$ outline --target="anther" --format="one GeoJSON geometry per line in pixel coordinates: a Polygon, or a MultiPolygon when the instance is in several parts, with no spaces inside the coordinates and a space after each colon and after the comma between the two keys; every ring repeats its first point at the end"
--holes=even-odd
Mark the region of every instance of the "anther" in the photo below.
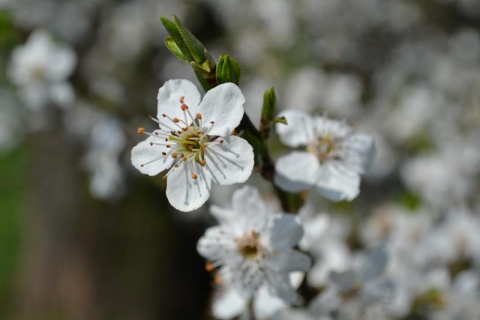
{"type": "Polygon", "coordinates": [[[165,112],[164,114],[163,112],[162,117],[164,117],[165,119],[166,116],[165,112]]]}
{"type": "Polygon", "coordinates": [[[183,127],[182,130],[184,131],[188,131],[189,127],[183,127]]]}
{"type": "Polygon", "coordinates": [[[171,154],[172,158],[176,159],[178,155],[177,156],[177,152],[176,154],[175,152],[171,154]]]}
{"type": "Polygon", "coordinates": [[[224,140],[219,140],[219,143],[222,144],[224,143],[224,140]]]}
{"type": "Polygon", "coordinates": [[[165,152],[160,153],[164,156],[166,156],[168,154],[165,152]]]}
{"type": "Polygon", "coordinates": [[[168,179],[167,178],[167,175],[163,175],[162,178],[164,180],[168,179]]]}
{"type": "Polygon", "coordinates": [[[188,106],[186,104],[182,104],[181,107],[182,111],[184,111],[188,110],[188,106]]]}
{"type": "Polygon", "coordinates": [[[182,158],[182,161],[186,162],[187,160],[187,159],[184,155],[182,158]]]}
{"type": "Polygon", "coordinates": [[[153,142],[150,142],[150,146],[153,146],[153,142]]]}
{"type": "Polygon", "coordinates": [[[137,129],[137,133],[140,135],[143,135],[145,131],[144,128],[141,127],[137,129]]]}
{"type": "Polygon", "coordinates": [[[177,123],[181,121],[179,119],[175,117],[176,118],[174,118],[171,120],[175,123],[177,123]]]}
{"type": "Polygon", "coordinates": [[[171,145],[166,145],[166,148],[171,148],[171,145]]]}
{"type": "Polygon", "coordinates": [[[180,166],[176,163],[175,165],[174,163],[174,167],[177,168],[180,166]]]}
{"type": "Polygon", "coordinates": [[[144,166],[144,164],[142,164],[139,166],[143,168],[144,166]]]}
{"type": "Polygon", "coordinates": [[[181,96],[180,99],[180,103],[182,103],[183,105],[185,97],[183,96],[181,96]]]}
{"type": "Polygon", "coordinates": [[[205,160],[198,160],[198,162],[201,166],[205,166],[206,162],[205,160]]]}
{"type": "Polygon", "coordinates": [[[211,123],[213,126],[214,122],[215,121],[210,121],[210,125],[211,123]]]}
{"type": "Polygon", "coordinates": [[[202,115],[199,113],[196,114],[196,119],[201,120],[202,119],[202,115]]]}
{"type": "Polygon", "coordinates": [[[191,175],[192,179],[197,179],[198,176],[196,175],[198,174],[192,173],[191,175]]]}
{"type": "Polygon", "coordinates": [[[214,266],[209,262],[206,262],[205,265],[205,270],[208,272],[210,272],[214,270],[214,266]]]}

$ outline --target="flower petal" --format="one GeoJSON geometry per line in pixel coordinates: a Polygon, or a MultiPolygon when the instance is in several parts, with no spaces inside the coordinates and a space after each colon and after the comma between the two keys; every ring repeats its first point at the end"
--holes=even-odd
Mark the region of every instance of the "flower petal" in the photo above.
{"type": "Polygon", "coordinates": [[[213,127],[208,134],[223,136],[230,134],[234,128],[238,126],[244,114],[244,108],[245,98],[238,86],[232,83],[224,83],[208,91],[205,95],[199,107],[199,111],[202,115],[203,120],[208,121],[208,126],[210,126],[210,121],[214,121],[213,127]]]}
{"type": "Polygon", "coordinates": [[[312,154],[304,152],[293,152],[278,159],[276,163],[276,174],[274,180],[276,185],[285,190],[291,192],[297,192],[311,188],[317,180],[317,173],[319,166],[317,158],[312,154]]]}
{"type": "Polygon", "coordinates": [[[246,309],[247,305],[247,298],[239,293],[233,286],[229,288],[222,288],[217,292],[219,292],[215,297],[212,307],[212,312],[215,317],[221,319],[231,319],[239,315],[246,309]]]}
{"type": "Polygon", "coordinates": [[[272,222],[272,225],[270,235],[270,244],[274,250],[289,250],[299,242],[303,235],[303,229],[296,216],[289,214],[283,214],[281,215],[276,215],[272,222]]]}
{"type": "Polygon", "coordinates": [[[247,180],[251,174],[254,164],[253,147],[245,140],[235,136],[231,136],[222,143],[211,143],[205,150],[206,169],[209,175],[215,183],[222,185],[229,185],[235,183],[243,182],[247,180]]]}
{"type": "Polygon", "coordinates": [[[210,177],[206,176],[203,168],[197,162],[189,162],[187,163],[181,163],[179,168],[172,168],[167,177],[167,186],[166,195],[171,205],[178,210],[186,212],[195,210],[202,206],[208,199],[210,197],[211,181],[210,177]],[[192,178],[192,174],[196,174],[196,179],[192,178]]]}
{"type": "Polygon", "coordinates": [[[356,168],[355,171],[361,174],[365,172],[369,167],[373,160],[375,153],[375,146],[373,138],[370,136],[362,134],[358,134],[348,137],[344,142],[341,148],[345,148],[347,154],[341,158],[346,160],[348,166],[352,168],[356,168]]]}
{"type": "Polygon", "coordinates": [[[276,126],[276,130],[279,135],[281,142],[290,147],[297,147],[303,145],[307,145],[308,143],[316,138],[314,131],[313,119],[310,115],[304,112],[296,110],[287,110],[280,113],[278,117],[284,116],[286,119],[288,124],[287,125],[279,123],[276,126]]]}
{"type": "MultiPolygon", "coordinates": [[[[158,102],[158,110],[157,117],[160,122],[160,128],[163,124],[173,128],[174,124],[169,120],[161,116],[165,114],[173,119],[174,118],[185,121],[186,113],[181,108],[182,103],[180,101],[181,97],[184,97],[184,102],[188,107],[193,116],[198,112],[198,106],[201,100],[201,96],[196,86],[190,81],[182,79],[168,80],[159,90],[157,98],[158,102]]],[[[188,124],[191,124],[191,119],[187,117],[188,124]]]]}
{"type": "MultiPolygon", "coordinates": [[[[132,149],[131,158],[132,163],[134,167],[138,169],[141,173],[153,176],[171,167],[174,159],[168,156],[163,156],[162,153],[163,152],[167,153],[169,151],[166,147],[158,145],[151,145],[152,142],[156,142],[158,139],[152,136],[150,136],[145,140],[139,143],[132,149]]],[[[161,132],[157,130],[156,132],[161,132]]]]}
{"type": "Polygon", "coordinates": [[[328,199],[334,201],[339,201],[344,200],[351,201],[359,194],[360,178],[358,174],[348,169],[343,165],[337,162],[332,162],[321,167],[316,186],[318,192],[328,199]]]}
{"type": "Polygon", "coordinates": [[[236,213],[235,220],[232,220],[232,227],[236,227],[244,232],[248,232],[255,230],[258,232],[263,232],[265,228],[269,227],[268,223],[271,217],[266,205],[259,192],[256,188],[247,185],[242,188],[234,192],[232,199],[232,207],[234,212],[236,213]]]}

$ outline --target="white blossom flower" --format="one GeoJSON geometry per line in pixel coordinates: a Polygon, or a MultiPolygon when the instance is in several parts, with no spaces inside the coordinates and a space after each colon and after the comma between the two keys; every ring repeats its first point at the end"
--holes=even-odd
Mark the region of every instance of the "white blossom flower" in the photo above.
{"type": "Polygon", "coordinates": [[[76,56],[73,50],[65,44],[61,44],[55,43],[50,35],[45,30],[38,30],[31,34],[26,44],[14,49],[11,62],[9,66],[9,76],[12,82],[20,87],[20,96],[24,101],[27,107],[33,110],[39,110],[47,104],[53,102],[63,107],[74,100],[74,93],[72,88],[66,80],[72,73],[76,64],[76,56]]]}
{"type": "Polygon", "coordinates": [[[234,192],[231,209],[223,209],[216,206],[211,206],[211,212],[221,224],[210,228],[199,241],[197,247],[198,252],[210,262],[213,267],[220,267],[219,274],[223,283],[234,286],[241,295],[251,296],[257,292],[260,287],[265,287],[269,294],[291,304],[295,298],[295,290],[289,281],[289,274],[294,271],[306,271],[310,266],[311,262],[309,257],[305,254],[291,248],[299,242],[303,235],[303,229],[297,217],[289,214],[275,214],[271,212],[266,204],[262,199],[257,189],[246,186],[234,192]]]}
{"type": "Polygon", "coordinates": [[[306,151],[295,151],[279,158],[276,164],[276,170],[275,183],[285,191],[296,192],[314,187],[325,197],[333,201],[352,200],[359,194],[360,179],[359,175],[364,173],[368,167],[373,157],[374,149],[373,139],[369,136],[361,134],[355,134],[350,127],[343,122],[337,121],[322,117],[313,117],[301,111],[287,110],[280,114],[287,119],[288,125],[278,124],[277,131],[282,142],[290,147],[307,146],[306,151]]]}
{"type": "MultiPolygon", "coordinates": [[[[248,318],[249,313],[253,312],[254,318],[259,320],[270,319],[277,319],[288,306],[285,301],[271,294],[265,285],[262,285],[253,296],[237,290],[235,286],[220,285],[215,294],[212,305],[212,312],[215,317],[221,319],[231,319],[239,315],[241,319],[248,318]],[[252,302],[252,310],[249,310],[249,303],[252,302]]],[[[290,274],[290,282],[294,288],[298,288],[305,277],[303,272],[294,272],[290,274]]]]}
{"type": "Polygon", "coordinates": [[[167,181],[166,195],[171,205],[180,211],[192,211],[203,205],[209,199],[212,181],[220,185],[227,185],[246,181],[251,174],[254,164],[253,149],[247,141],[231,134],[234,128],[238,126],[244,114],[243,106],[245,99],[239,88],[233,83],[222,84],[208,91],[202,100],[199,92],[194,84],[187,80],[168,80],[160,89],[158,95],[158,119],[151,117],[159,125],[159,129],[151,133],[145,132],[143,128],[139,128],[139,134],[149,134],[148,138],[133,148],[131,157],[132,163],[140,172],[151,176],[156,175],[165,170],[170,169],[164,176],[167,181]]]}

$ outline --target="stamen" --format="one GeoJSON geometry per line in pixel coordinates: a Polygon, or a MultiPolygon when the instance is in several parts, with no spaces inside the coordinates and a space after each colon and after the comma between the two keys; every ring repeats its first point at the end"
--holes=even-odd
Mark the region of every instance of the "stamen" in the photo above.
{"type": "Polygon", "coordinates": [[[206,262],[205,265],[205,270],[208,272],[210,272],[214,270],[214,266],[209,262],[206,262]]]}
{"type": "Polygon", "coordinates": [[[196,175],[198,174],[192,173],[191,176],[194,180],[197,179],[198,176],[196,175]]]}
{"type": "Polygon", "coordinates": [[[176,118],[174,118],[171,120],[175,123],[177,123],[181,121],[179,119],[175,117],[176,118]]]}
{"type": "Polygon", "coordinates": [[[181,107],[182,111],[185,111],[189,109],[187,105],[186,104],[182,104],[181,107]]]}
{"type": "Polygon", "coordinates": [[[137,129],[137,133],[140,135],[143,135],[145,132],[144,128],[141,127],[137,129]]]}
{"type": "Polygon", "coordinates": [[[174,153],[171,154],[172,158],[176,159],[178,156],[178,154],[174,152],[174,153]]]}
{"type": "Polygon", "coordinates": [[[185,97],[183,96],[181,96],[180,99],[180,103],[182,103],[183,105],[185,97]]]}
{"type": "Polygon", "coordinates": [[[202,119],[202,115],[199,113],[196,114],[196,119],[201,120],[202,119]]]}

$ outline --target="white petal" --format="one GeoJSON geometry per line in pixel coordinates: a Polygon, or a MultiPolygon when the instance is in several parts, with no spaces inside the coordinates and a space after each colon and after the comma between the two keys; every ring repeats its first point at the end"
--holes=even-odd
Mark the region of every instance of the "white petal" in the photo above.
{"type": "Polygon", "coordinates": [[[157,138],[150,136],[145,140],[139,143],[132,149],[131,158],[132,163],[134,167],[138,169],[141,173],[153,176],[171,167],[174,159],[168,156],[163,156],[162,152],[166,153],[170,150],[165,147],[157,145],[151,145],[150,142],[158,142],[157,138]]]}
{"type": "Polygon", "coordinates": [[[294,250],[290,250],[287,252],[281,253],[276,256],[273,260],[278,266],[280,266],[281,270],[288,273],[296,271],[308,271],[312,265],[312,261],[310,257],[304,253],[299,251],[294,250]]]}
{"type": "Polygon", "coordinates": [[[212,307],[212,312],[215,317],[221,319],[231,319],[240,314],[245,310],[247,302],[247,298],[241,295],[235,290],[231,286],[231,288],[221,290],[214,300],[212,307]]]}
{"type": "Polygon", "coordinates": [[[279,135],[281,141],[286,145],[292,147],[297,147],[301,145],[307,145],[308,143],[316,138],[314,132],[313,121],[311,116],[304,112],[296,110],[287,110],[280,113],[278,117],[284,116],[286,119],[288,124],[287,125],[279,123],[276,126],[276,130],[279,135]]]}
{"type": "Polygon", "coordinates": [[[337,162],[325,164],[320,170],[320,173],[316,187],[317,187],[318,192],[328,199],[335,201],[339,201],[344,200],[351,201],[359,194],[360,178],[357,174],[337,162]]]}
{"type": "Polygon", "coordinates": [[[207,201],[210,196],[211,180],[205,173],[200,165],[195,162],[190,162],[186,163],[181,163],[179,168],[172,168],[167,177],[167,186],[166,195],[171,205],[178,210],[186,212],[195,210],[202,206],[207,201]],[[192,173],[197,175],[196,179],[192,179],[192,173]]]}
{"type": "Polygon", "coordinates": [[[380,246],[375,248],[368,252],[368,255],[363,259],[365,259],[361,267],[360,273],[362,276],[364,282],[367,282],[380,276],[384,270],[388,260],[388,256],[386,250],[384,246],[380,246]]]}
{"type": "MultiPolygon", "coordinates": [[[[201,96],[196,86],[190,81],[182,79],[168,80],[159,90],[157,98],[158,102],[158,108],[157,119],[161,122],[160,126],[162,129],[162,123],[166,124],[171,127],[175,125],[169,120],[161,116],[164,114],[172,118],[177,118],[184,121],[186,113],[181,110],[181,105],[180,101],[181,97],[184,97],[184,102],[188,107],[194,118],[198,110],[198,106],[201,100],[201,96]]],[[[187,117],[188,125],[192,121],[187,117]]]]}
{"type": "Polygon", "coordinates": [[[47,72],[47,76],[49,80],[54,81],[64,81],[70,76],[74,69],[77,61],[76,55],[74,51],[70,47],[64,46],[60,46],[57,48],[51,50],[55,50],[53,56],[48,57],[50,58],[51,65],[48,66],[47,72]]]}
{"type": "Polygon", "coordinates": [[[278,316],[282,309],[286,307],[286,304],[280,299],[271,295],[265,287],[261,287],[255,297],[253,305],[253,308],[256,319],[262,320],[265,319],[276,319],[275,315],[278,316]]]}
{"type": "Polygon", "coordinates": [[[281,214],[283,215],[278,215],[273,219],[272,224],[270,235],[270,243],[272,247],[277,250],[287,250],[298,244],[303,235],[303,229],[298,220],[296,216],[289,214],[281,214]]]}
{"type": "Polygon", "coordinates": [[[270,220],[270,214],[260,194],[256,188],[247,185],[242,188],[234,192],[232,199],[232,206],[233,210],[236,214],[235,220],[231,220],[243,231],[249,232],[253,230],[260,232],[267,228],[270,220]]]}
{"type": "Polygon", "coordinates": [[[240,89],[234,83],[224,83],[208,91],[205,95],[199,107],[199,111],[202,115],[203,120],[208,122],[207,126],[210,126],[209,122],[214,120],[214,124],[209,134],[224,136],[231,133],[234,128],[238,126],[244,114],[244,107],[245,99],[240,89]]]}
{"type": "MultiPolygon", "coordinates": [[[[359,173],[364,173],[369,167],[373,160],[375,153],[375,146],[373,138],[367,135],[361,134],[357,134],[351,136],[346,139],[342,145],[342,147],[346,147],[349,154],[354,153],[356,154],[352,156],[359,158],[360,169],[356,171],[359,173]]],[[[345,158],[348,163],[348,153],[345,158]]]]}
{"type": "Polygon", "coordinates": [[[297,192],[311,188],[317,180],[317,173],[319,166],[317,158],[312,154],[304,152],[293,152],[278,159],[276,163],[276,167],[275,184],[286,191],[293,192],[297,192]]]}
{"type": "Polygon", "coordinates": [[[226,252],[236,252],[236,243],[230,232],[223,226],[214,226],[207,229],[204,235],[199,240],[197,244],[197,249],[198,253],[204,257],[212,262],[221,258],[225,259],[229,257],[226,252]]]}
{"type": "Polygon", "coordinates": [[[217,143],[213,143],[209,144],[205,151],[206,168],[209,175],[215,183],[222,185],[229,185],[235,183],[243,182],[247,180],[251,174],[254,163],[253,148],[246,140],[232,135],[229,139],[223,140],[223,144],[217,143]]]}

